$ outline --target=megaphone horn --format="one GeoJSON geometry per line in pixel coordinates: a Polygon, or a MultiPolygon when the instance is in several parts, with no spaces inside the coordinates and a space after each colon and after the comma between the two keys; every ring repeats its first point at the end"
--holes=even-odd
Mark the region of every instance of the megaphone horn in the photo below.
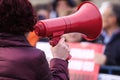
{"type": "Polygon", "coordinates": [[[35,32],[38,36],[47,37],[52,39],[51,42],[53,46],[55,46],[59,40],[61,35],[62,35],[66,33],[76,32],[84,34],[84,36],[83,37],[88,40],[92,40],[96,39],[99,35],[101,31],[102,27],[102,20],[101,15],[98,9],[93,3],[89,2],[83,2],[78,8],[77,12],[74,13],[74,14],[67,16],[51,19],[44,20],[38,21],[36,25],[35,26],[35,32]]]}

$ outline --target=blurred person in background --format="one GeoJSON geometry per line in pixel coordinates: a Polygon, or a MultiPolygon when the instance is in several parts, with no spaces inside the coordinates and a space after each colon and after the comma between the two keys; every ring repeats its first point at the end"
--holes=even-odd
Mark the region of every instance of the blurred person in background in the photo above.
{"type": "Polygon", "coordinates": [[[100,35],[102,42],[103,40],[103,44],[106,46],[104,54],[105,54],[107,58],[105,62],[106,65],[113,65],[120,66],[120,6],[119,4],[115,4],[108,2],[104,2],[101,7],[100,9],[102,14],[103,20],[103,30],[101,36],[100,35]]]}
{"type": "MultiPolygon", "coordinates": [[[[99,38],[105,46],[105,48],[104,55],[98,55],[97,60],[98,63],[102,65],[116,66],[120,66],[120,5],[118,4],[114,4],[110,2],[105,2],[101,5],[100,10],[102,14],[103,22],[103,30],[99,38]]],[[[117,74],[120,75],[120,72],[113,72],[113,74],[117,74]]],[[[102,70],[99,72],[103,73],[107,73],[106,71],[102,70]]]]}
{"type": "Polygon", "coordinates": [[[35,6],[35,11],[37,12],[38,20],[40,20],[49,19],[50,9],[49,5],[45,4],[41,5],[41,4],[35,6]]]}
{"type": "Polygon", "coordinates": [[[53,5],[53,10],[50,15],[50,18],[61,17],[61,16],[65,16],[72,12],[73,12],[73,8],[76,7],[76,4],[74,0],[54,0],[53,5]]]}
{"type": "Polygon", "coordinates": [[[88,1],[92,1],[90,0],[74,0],[78,6],[81,2],[88,1]]]}
{"type": "Polygon", "coordinates": [[[62,38],[56,46],[51,48],[52,54],[53,54],[53,58],[50,62],[50,69],[44,53],[44,52],[33,47],[29,44],[26,38],[29,32],[34,30],[34,25],[35,25],[37,21],[36,16],[33,9],[31,3],[30,4],[29,0],[0,0],[0,80],[69,80],[68,71],[68,60],[67,60],[70,55],[69,54],[69,48],[65,42],[65,38],[62,38]]]}

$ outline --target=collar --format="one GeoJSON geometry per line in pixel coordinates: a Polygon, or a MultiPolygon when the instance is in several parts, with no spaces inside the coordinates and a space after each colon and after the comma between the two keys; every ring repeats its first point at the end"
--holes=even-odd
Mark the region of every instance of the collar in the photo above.
{"type": "Polygon", "coordinates": [[[0,33],[0,47],[30,47],[30,45],[27,40],[25,36],[26,35],[17,35],[5,33],[0,33]]]}
{"type": "Polygon", "coordinates": [[[105,30],[102,31],[102,35],[104,38],[104,43],[107,44],[108,44],[112,41],[120,36],[120,28],[117,29],[113,32],[112,36],[108,36],[108,35],[105,30]]]}

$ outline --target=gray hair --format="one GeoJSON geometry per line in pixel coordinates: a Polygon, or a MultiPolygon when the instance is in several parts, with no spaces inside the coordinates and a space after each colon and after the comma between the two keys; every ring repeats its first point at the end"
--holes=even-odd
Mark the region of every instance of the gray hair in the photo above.
{"type": "Polygon", "coordinates": [[[102,3],[100,9],[99,9],[101,13],[102,15],[106,9],[106,8],[111,7],[112,3],[108,1],[106,1],[102,3]]]}

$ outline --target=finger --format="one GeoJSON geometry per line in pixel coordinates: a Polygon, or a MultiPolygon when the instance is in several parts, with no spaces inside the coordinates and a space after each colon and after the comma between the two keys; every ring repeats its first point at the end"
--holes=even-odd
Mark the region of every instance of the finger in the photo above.
{"type": "Polygon", "coordinates": [[[68,44],[65,44],[66,49],[70,49],[68,44]]]}
{"type": "Polygon", "coordinates": [[[69,49],[69,45],[67,44],[66,45],[69,49]]]}
{"type": "Polygon", "coordinates": [[[61,36],[61,38],[65,38],[65,42],[67,42],[66,35],[67,34],[65,34],[61,36]]]}
{"type": "Polygon", "coordinates": [[[70,50],[66,45],[65,49],[70,52],[70,50]]]}
{"type": "Polygon", "coordinates": [[[63,37],[59,40],[58,44],[64,44],[65,42],[65,38],[63,37]]]}

